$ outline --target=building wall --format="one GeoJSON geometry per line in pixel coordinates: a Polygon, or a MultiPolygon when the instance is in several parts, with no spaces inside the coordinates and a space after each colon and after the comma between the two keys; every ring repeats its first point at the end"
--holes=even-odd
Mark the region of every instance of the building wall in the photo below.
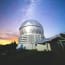
{"type": "MultiPolygon", "coordinates": [[[[25,43],[27,47],[27,46],[32,44],[32,46],[35,46],[33,44],[37,44],[39,40],[40,41],[42,39],[42,35],[41,34],[29,34],[29,35],[26,35],[26,34],[22,35],[19,37],[19,44],[22,44],[23,46],[25,46],[25,43]]],[[[33,47],[32,48],[33,48],[33,47]]]]}
{"type": "Polygon", "coordinates": [[[50,43],[46,43],[44,44],[37,44],[36,49],[39,51],[51,51],[51,48],[50,43]]]}

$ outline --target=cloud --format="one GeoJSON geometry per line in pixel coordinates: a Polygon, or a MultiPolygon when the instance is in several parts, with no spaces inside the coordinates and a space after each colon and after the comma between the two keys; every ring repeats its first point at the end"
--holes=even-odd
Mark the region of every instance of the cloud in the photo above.
{"type": "Polygon", "coordinates": [[[17,44],[18,42],[18,34],[10,32],[0,32],[0,44],[4,45],[9,44],[12,42],[16,41],[17,44]]]}
{"type": "Polygon", "coordinates": [[[9,32],[3,33],[0,32],[0,39],[7,40],[18,38],[18,34],[13,33],[9,32]]]}
{"type": "Polygon", "coordinates": [[[9,39],[10,38],[0,37],[0,39],[5,40],[9,39]]]}

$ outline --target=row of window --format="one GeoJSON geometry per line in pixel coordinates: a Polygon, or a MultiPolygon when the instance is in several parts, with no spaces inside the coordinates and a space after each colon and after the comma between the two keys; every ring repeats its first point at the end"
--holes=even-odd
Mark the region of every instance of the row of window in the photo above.
{"type": "Polygon", "coordinates": [[[33,41],[33,43],[37,42],[41,40],[41,35],[27,35],[29,36],[25,35],[22,35],[19,40],[19,42],[28,42],[32,43],[33,41]]]}

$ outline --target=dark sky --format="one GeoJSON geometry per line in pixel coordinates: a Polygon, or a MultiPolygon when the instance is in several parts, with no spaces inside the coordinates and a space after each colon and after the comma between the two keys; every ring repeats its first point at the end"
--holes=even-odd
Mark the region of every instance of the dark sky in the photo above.
{"type": "Polygon", "coordinates": [[[0,37],[0,38],[3,37],[3,38],[7,36],[10,37],[10,36],[5,33],[12,34],[13,34],[13,36],[17,35],[18,37],[19,33],[19,28],[23,21],[23,20],[30,19],[30,16],[33,20],[34,19],[40,22],[42,25],[44,29],[44,33],[46,37],[50,37],[59,33],[64,32],[65,32],[65,0],[0,0],[0,34],[2,34],[0,37]],[[5,36],[3,35],[7,35],[5,36]]]}

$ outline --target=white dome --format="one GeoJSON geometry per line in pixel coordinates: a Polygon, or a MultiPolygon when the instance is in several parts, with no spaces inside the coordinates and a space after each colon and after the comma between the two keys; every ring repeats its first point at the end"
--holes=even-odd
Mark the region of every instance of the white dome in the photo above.
{"type": "Polygon", "coordinates": [[[37,26],[42,27],[42,25],[38,22],[35,20],[26,20],[25,22],[24,20],[24,24],[23,22],[20,28],[21,30],[22,27],[31,26],[37,26]]]}
{"type": "Polygon", "coordinates": [[[30,33],[34,34],[32,33],[39,34],[45,34],[43,32],[43,28],[41,24],[35,20],[28,20],[24,21],[24,22],[19,29],[20,30],[20,34],[25,34],[30,33]]]}

